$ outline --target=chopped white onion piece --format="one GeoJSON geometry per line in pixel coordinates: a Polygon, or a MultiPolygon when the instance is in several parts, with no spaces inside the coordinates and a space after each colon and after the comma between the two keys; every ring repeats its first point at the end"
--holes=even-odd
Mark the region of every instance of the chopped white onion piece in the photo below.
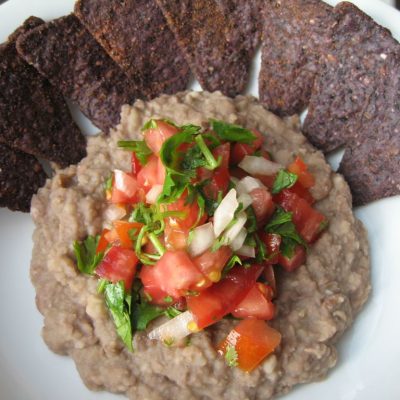
{"type": "Polygon", "coordinates": [[[236,188],[239,194],[239,195],[245,193],[250,193],[252,190],[260,188],[266,188],[260,180],[250,176],[247,176],[242,179],[237,183],[236,188]]]}
{"type": "Polygon", "coordinates": [[[214,229],[215,237],[219,236],[229,224],[232,220],[235,212],[239,204],[236,197],[237,193],[235,189],[231,189],[223,199],[215,211],[214,216],[214,229]]]}
{"type": "Polygon", "coordinates": [[[247,216],[245,212],[241,211],[237,216],[237,220],[230,228],[225,231],[223,235],[225,238],[228,244],[232,243],[232,242],[236,237],[244,226],[247,220],[247,216]]]}
{"type": "Polygon", "coordinates": [[[211,247],[215,239],[213,223],[209,222],[205,224],[197,227],[192,231],[192,240],[189,246],[189,252],[192,257],[195,257],[201,254],[205,251],[210,247],[211,247]]]}
{"type": "Polygon", "coordinates": [[[159,195],[162,193],[163,189],[163,185],[154,185],[149,191],[146,195],[146,202],[149,204],[155,204],[159,195]]]}
{"type": "Polygon", "coordinates": [[[240,249],[243,245],[247,236],[247,232],[246,228],[242,228],[239,233],[235,238],[230,245],[231,249],[234,251],[236,251],[240,249]]]}
{"type": "Polygon", "coordinates": [[[127,197],[131,197],[134,196],[137,190],[137,183],[135,179],[136,178],[134,178],[128,174],[120,170],[116,169],[115,171],[114,169],[114,187],[119,190],[123,192],[127,197]]]}
{"type": "Polygon", "coordinates": [[[246,155],[243,160],[239,163],[239,167],[241,168],[250,174],[255,175],[259,174],[260,175],[272,175],[276,174],[279,170],[283,168],[283,166],[279,164],[266,159],[262,157],[250,156],[246,155]]]}
{"type": "Polygon", "coordinates": [[[248,194],[246,193],[242,193],[238,198],[238,203],[243,205],[243,210],[244,210],[249,207],[252,203],[253,201],[252,197],[248,194]]]}
{"type": "Polygon", "coordinates": [[[114,204],[110,204],[104,212],[104,214],[103,214],[105,222],[111,223],[114,221],[122,219],[126,214],[126,208],[123,206],[118,205],[114,204]]]}
{"type": "Polygon", "coordinates": [[[172,319],[154,329],[148,334],[148,338],[154,340],[167,341],[171,343],[177,342],[193,332],[188,328],[190,323],[194,322],[194,318],[193,314],[189,311],[185,311],[172,319]]]}
{"type": "Polygon", "coordinates": [[[247,257],[254,258],[255,256],[255,248],[250,246],[244,245],[241,248],[236,251],[238,255],[246,256],[247,257]]]}

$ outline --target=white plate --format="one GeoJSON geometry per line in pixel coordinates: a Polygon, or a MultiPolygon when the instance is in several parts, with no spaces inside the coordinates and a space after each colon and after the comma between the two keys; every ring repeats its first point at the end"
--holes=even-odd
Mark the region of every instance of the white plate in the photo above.
{"type": "MultiPolygon", "coordinates": [[[[365,224],[369,232],[372,260],[372,275],[373,291],[370,299],[354,325],[341,341],[339,348],[340,360],[337,366],[323,382],[300,386],[283,399],[288,400],[320,399],[329,400],[400,400],[400,386],[398,382],[400,370],[400,322],[399,316],[400,296],[400,267],[399,256],[400,196],[379,201],[356,210],[356,214],[365,224]]],[[[122,397],[104,393],[89,392],[82,383],[71,359],[55,355],[47,349],[40,336],[42,318],[35,306],[35,294],[29,279],[29,265],[32,246],[31,236],[33,231],[33,224],[29,215],[0,210],[0,398],[6,400],[49,400],[94,399],[114,400],[122,397]]],[[[0,6],[0,43],[28,16],[35,15],[47,20],[69,13],[73,8],[74,0],[11,0],[0,6]]],[[[380,23],[392,30],[395,37],[400,38],[400,12],[376,0],[359,0],[354,2],[380,23]]],[[[259,59],[257,57],[249,90],[252,94],[257,95],[257,84],[256,79],[259,67],[259,59]]],[[[94,130],[80,118],[80,122],[87,133],[94,130]]]]}

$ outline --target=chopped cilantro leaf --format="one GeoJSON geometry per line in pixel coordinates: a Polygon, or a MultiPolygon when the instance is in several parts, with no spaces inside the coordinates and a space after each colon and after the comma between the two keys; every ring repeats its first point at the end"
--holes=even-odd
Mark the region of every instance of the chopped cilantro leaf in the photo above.
{"type": "Polygon", "coordinates": [[[238,365],[238,354],[234,346],[230,345],[226,346],[225,357],[226,364],[230,367],[237,367],[238,365]]]}
{"type": "Polygon", "coordinates": [[[165,338],[163,341],[164,345],[168,347],[170,347],[174,345],[175,341],[176,340],[172,337],[168,337],[170,338],[165,338]]]}
{"type": "Polygon", "coordinates": [[[104,254],[103,252],[96,254],[96,249],[100,238],[99,234],[97,237],[89,236],[81,243],[74,241],[73,246],[75,256],[77,260],[77,265],[80,272],[91,275],[93,274],[95,269],[102,259],[104,254]]]}
{"type": "Polygon", "coordinates": [[[137,158],[142,166],[146,165],[148,158],[151,154],[153,154],[150,148],[149,148],[144,140],[140,141],[118,141],[118,146],[126,150],[127,150],[131,151],[135,153],[137,158]]]}
{"type": "Polygon", "coordinates": [[[256,243],[257,244],[255,239],[254,234],[248,234],[245,240],[244,245],[252,247],[256,247],[256,243]]]}
{"type": "Polygon", "coordinates": [[[221,235],[220,237],[215,240],[211,248],[211,252],[215,252],[221,248],[221,247],[226,245],[228,244],[227,240],[225,236],[221,235]]]}
{"type": "Polygon", "coordinates": [[[287,222],[291,222],[292,220],[292,212],[287,212],[281,207],[277,207],[276,211],[275,211],[267,225],[266,224],[265,229],[267,232],[274,233],[274,228],[279,226],[287,222]]]}
{"type": "Polygon", "coordinates": [[[125,293],[124,282],[122,281],[116,283],[106,282],[104,292],[106,304],[110,311],[118,334],[126,346],[131,351],[133,351],[132,338],[132,329],[130,313],[131,307],[131,296],[125,293]]]}
{"type": "Polygon", "coordinates": [[[157,127],[157,121],[153,119],[150,119],[144,124],[141,130],[142,132],[147,130],[150,129],[156,129],[157,127]]]}
{"type": "Polygon", "coordinates": [[[231,257],[223,269],[221,276],[221,278],[224,278],[231,269],[237,264],[242,265],[242,260],[235,254],[231,256],[231,257]]]}
{"type": "Polygon", "coordinates": [[[254,235],[257,247],[256,248],[256,262],[260,264],[264,262],[267,258],[268,257],[267,253],[267,249],[265,243],[261,240],[257,234],[254,235]]]}
{"type": "Polygon", "coordinates": [[[164,314],[164,310],[160,307],[151,304],[146,301],[142,301],[141,303],[136,303],[133,308],[133,315],[132,317],[134,329],[138,331],[142,331],[145,330],[150,322],[164,314]]]}
{"type": "Polygon", "coordinates": [[[247,232],[251,234],[257,231],[257,219],[254,210],[255,209],[251,206],[249,206],[246,210],[247,217],[246,226],[247,232]]]}
{"type": "Polygon", "coordinates": [[[296,182],[298,178],[296,174],[289,172],[283,169],[280,169],[275,179],[272,190],[272,194],[277,194],[284,189],[292,187],[296,182]]]}
{"type": "Polygon", "coordinates": [[[210,121],[212,129],[217,135],[220,139],[224,141],[237,142],[249,144],[252,144],[256,137],[251,131],[237,125],[226,123],[222,121],[211,119],[210,121]]]}
{"type": "Polygon", "coordinates": [[[111,191],[113,182],[113,175],[110,175],[107,179],[104,184],[104,189],[106,192],[111,191]]]}
{"type": "Polygon", "coordinates": [[[198,146],[193,146],[186,151],[183,157],[181,168],[185,171],[189,171],[189,173],[197,168],[206,166],[207,162],[203,156],[203,154],[198,146]]]}
{"type": "Polygon", "coordinates": [[[269,233],[279,234],[281,236],[282,240],[280,247],[280,250],[283,255],[289,258],[293,256],[295,248],[298,245],[306,246],[305,242],[302,238],[297,231],[295,226],[292,220],[292,213],[284,211],[281,207],[278,207],[271,219],[269,223],[265,226],[265,231],[269,233]]]}
{"type": "Polygon", "coordinates": [[[172,306],[171,306],[164,310],[164,315],[165,315],[170,319],[174,318],[182,313],[181,311],[176,308],[172,306]]]}
{"type": "Polygon", "coordinates": [[[173,302],[173,298],[171,296],[167,296],[164,298],[164,302],[168,303],[172,303],[173,302]]]}

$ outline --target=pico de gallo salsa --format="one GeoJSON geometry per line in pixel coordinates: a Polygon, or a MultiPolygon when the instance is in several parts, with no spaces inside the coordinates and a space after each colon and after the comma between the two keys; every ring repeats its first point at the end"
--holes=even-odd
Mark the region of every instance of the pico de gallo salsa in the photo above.
{"type": "Polygon", "coordinates": [[[265,322],[275,318],[274,299],[278,296],[274,268],[293,271],[305,262],[308,248],[320,235],[327,225],[326,217],[313,208],[314,199],[309,190],[316,181],[299,155],[290,165],[284,166],[274,161],[264,145],[264,138],[260,132],[213,119],[203,126],[189,125],[178,126],[171,121],[150,119],[142,128],[143,141],[119,141],[119,147],[132,153],[130,171],[113,170],[105,184],[105,195],[108,203],[104,230],[96,237],[90,236],[82,242],[73,243],[78,269],[83,273],[99,277],[98,291],[103,294],[119,335],[129,350],[133,350],[132,340],[135,332],[145,330],[150,322],[162,315],[169,319],[148,333],[150,339],[160,340],[169,346],[181,344],[191,334],[208,327],[227,317],[237,319],[238,323],[217,349],[229,366],[237,366],[247,372],[252,370],[279,345],[282,336],[265,322]]]}

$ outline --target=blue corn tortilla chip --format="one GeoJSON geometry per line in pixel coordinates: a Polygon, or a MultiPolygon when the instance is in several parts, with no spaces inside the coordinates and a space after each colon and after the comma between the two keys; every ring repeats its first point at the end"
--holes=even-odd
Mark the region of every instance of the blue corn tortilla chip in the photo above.
{"type": "Polygon", "coordinates": [[[99,128],[106,133],[119,122],[121,107],[125,104],[132,104],[139,94],[136,88],[117,64],[113,61],[73,14],[45,23],[18,38],[17,45],[18,52],[27,62],[33,66],[67,97],[77,104],[81,111],[99,128]]]}
{"type": "Polygon", "coordinates": [[[75,5],[75,13],[80,20],[114,60],[136,84],[140,89],[140,98],[149,99],[164,93],[171,94],[186,89],[189,80],[190,70],[179,49],[161,11],[154,0],[126,0],[122,2],[118,0],[80,0],[75,5]]]}
{"type": "Polygon", "coordinates": [[[73,120],[62,94],[55,88],[33,68],[26,63],[18,54],[16,50],[15,41],[26,32],[33,28],[42,26],[45,22],[32,16],[15,32],[11,35],[8,41],[0,46],[0,142],[19,150],[54,162],[62,166],[78,162],[86,153],[86,140],[73,120]]]}

